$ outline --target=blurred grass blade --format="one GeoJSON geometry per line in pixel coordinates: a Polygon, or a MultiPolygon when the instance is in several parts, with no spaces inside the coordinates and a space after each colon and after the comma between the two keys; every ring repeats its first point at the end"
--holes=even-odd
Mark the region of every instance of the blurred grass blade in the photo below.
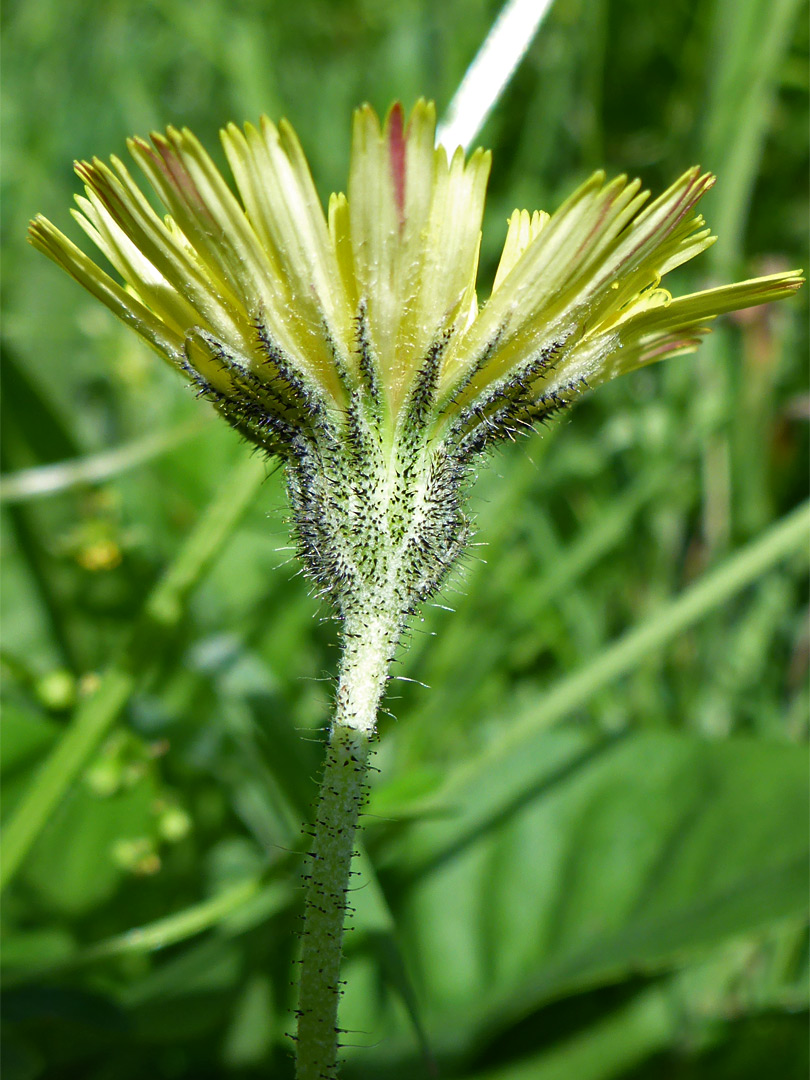
{"type": "Polygon", "coordinates": [[[145,463],[174,448],[204,430],[210,418],[202,420],[198,417],[170,430],[148,435],[119,448],[60,462],[24,469],[0,477],[0,503],[16,503],[63,492],[84,485],[104,481],[145,463]]]}
{"type": "MultiPolygon", "coordinates": [[[[671,488],[676,479],[670,471],[650,469],[645,472],[602,511],[587,522],[569,543],[561,546],[525,599],[520,616],[521,625],[532,625],[529,620],[541,618],[550,603],[575,588],[584,576],[622,542],[642,509],[647,504],[666,487],[671,488]]],[[[471,621],[453,620],[439,639],[419,639],[411,645],[409,655],[413,664],[413,658],[429,651],[429,663],[424,674],[426,684],[440,688],[440,680],[448,678],[457,665],[460,648],[474,648],[480,636],[479,628],[471,621]]],[[[508,641],[491,645],[477,663],[477,677],[503,663],[512,644],[508,641]]],[[[475,563],[469,572],[470,577],[487,564],[475,563]]],[[[513,519],[507,515],[499,516],[498,520],[507,523],[513,519]]],[[[452,694],[459,695],[459,687],[452,686],[452,694]]]]}
{"type": "Polygon", "coordinates": [[[132,953],[148,952],[176,944],[213,927],[255,897],[259,891],[261,883],[259,878],[250,878],[223,890],[217,895],[198,904],[189,907],[180,912],[157,920],[144,926],[132,929],[91,946],[78,957],[77,962],[86,963],[101,959],[132,953]]]}
{"type": "Polygon", "coordinates": [[[238,465],[207,508],[175,559],[147,599],[129,640],[104,674],[96,692],[79,707],[68,729],[35,776],[3,830],[0,854],[0,890],[7,885],[55,809],[123,708],[136,687],[139,677],[167,633],[180,620],[188,594],[199,582],[255,495],[265,476],[265,460],[251,456],[238,465]]]}
{"type": "Polygon", "coordinates": [[[269,918],[289,903],[292,891],[285,884],[275,881],[263,885],[261,877],[250,877],[220,891],[216,895],[173,914],[113,936],[91,945],[74,954],[26,971],[12,969],[4,973],[3,981],[5,989],[66,970],[70,970],[99,961],[127,955],[140,955],[164,949],[181,943],[215,928],[229,936],[250,930],[256,921],[252,918],[242,920],[241,916],[255,906],[260,910],[262,920],[269,918]]]}
{"type": "Polygon", "coordinates": [[[479,132],[506,87],[537,32],[553,0],[508,0],[492,27],[487,37],[467,71],[448,108],[446,117],[437,130],[437,143],[444,146],[451,155],[459,144],[466,150],[479,132]]]}
{"type": "MultiPolygon", "coordinates": [[[[69,424],[34,378],[26,363],[0,338],[0,382],[2,389],[0,400],[0,461],[4,470],[12,470],[32,462],[46,462],[78,456],[82,447],[69,424]]],[[[59,584],[42,530],[25,507],[11,506],[7,513],[15,535],[21,562],[15,573],[28,572],[49,627],[51,639],[65,666],[77,673],[81,668],[81,659],[74,638],[70,616],[61,600],[59,584]]]]}
{"type": "Polygon", "coordinates": [[[711,225],[723,242],[714,245],[709,254],[717,274],[730,273],[742,260],[743,242],[749,204],[767,135],[774,96],[786,53],[789,49],[799,12],[804,6],[800,0],[776,0],[765,5],[759,0],[718,0],[715,9],[714,48],[715,63],[713,67],[703,144],[705,165],[722,171],[723,196],[711,210],[711,225]]]}
{"type": "MultiPolygon", "coordinates": [[[[707,166],[722,172],[723,197],[711,207],[711,225],[721,240],[706,254],[715,279],[736,272],[742,263],[749,207],[760,166],[779,81],[802,4],[799,0],[776,0],[765,5],[758,0],[717,0],[715,5],[712,55],[717,59],[712,66],[701,157],[707,166]]],[[[702,455],[704,541],[711,552],[725,547],[731,534],[734,466],[727,431],[721,428],[707,436],[702,455]]],[[[727,327],[720,326],[704,345],[699,359],[700,395],[705,410],[729,417],[733,406],[730,371],[733,365],[727,327]]]]}
{"type": "Polygon", "coordinates": [[[626,634],[579,671],[559,681],[539,704],[518,720],[479,758],[457,772],[449,783],[453,786],[467,776],[468,771],[486,768],[491,758],[500,755],[540,730],[553,724],[587,703],[600,689],[631,670],[650,655],[759,578],[782,559],[799,552],[807,559],[810,533],[810,500],[776,523],[760,537],[731,556],[721,565],[708,573],[660,611],[626,634]]]}

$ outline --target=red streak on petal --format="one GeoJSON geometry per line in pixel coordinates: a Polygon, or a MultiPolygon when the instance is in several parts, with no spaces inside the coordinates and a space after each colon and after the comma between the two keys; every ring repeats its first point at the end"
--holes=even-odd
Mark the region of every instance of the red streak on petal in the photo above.
{"type": "Polygon", "coordinates": [[[146,143],[144,148],[153,162],[180,199],[191,212],[211,224],[214,218],[191,175],[175,148],[163,137],[156,133],[151,136],[157,153],[146,143]]]}
{"type": "Polygon", "coordinates": [[[659,357],[666,356],[675,351],[684,348],[696,346],[700,344],[702,340],[698,335],[693,337],[673,338],[664,341],[648,349],[643,355],[644,362],[649,362],[659,357]]]}
{"type": "Polygon", "coordinates": [[[396,103],[389,114],[388,131],[389,153],[391,175],[399,217],[400,229],[403,227],[405,219],[405,154],[406,142],[403,130],[403,111],[400,103],[396,103]]]}

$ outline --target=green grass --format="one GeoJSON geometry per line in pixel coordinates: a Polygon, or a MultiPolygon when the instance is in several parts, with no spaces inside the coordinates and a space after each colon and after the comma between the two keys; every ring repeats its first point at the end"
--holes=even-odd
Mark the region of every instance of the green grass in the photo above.
{"type": "MultiPolygon", "coordinates": [[[[807,296],[720,325],[698,355],[640,372],[591,394],[561,423],[495,457],[481,472],[472,499],[480,542],[439,600],[414,621],[391,682],[359,867],[343,1004],[348,1080],[442,1076],[455,1080],[733,1080],[805,1077],[807,1004],[807,296]]],[[[73,158],[121,152],[127,134],[187,122],[212,149],[224,121],[286,114],[300,133],[322,195],[345,184],[351,107],[434,96],[442,113],[498,10],[483,0],[347,0],[286,4],[36,0],[5,5],[4,118],[3,565],[3,947],[5,1076],[17,1080],[291,1077],[290,1030],[301,861],[336,662],[336,630],[289,560],[283,476],[256,459],[157,359],[23,242],[27,219],[40,210],[69,230],[73,158]],[[66,461],[65,471],[22,473],[66,461]],[[56,489],[32,492],[31,475],[56,489]]],[[[659,190],[696,159],[719,175],[704,212],[721,239],[682,287],[807,264],[807,17],[798,0],[661,4],[558,1],[480,137],[495,153],[481,261],[486,283],[514,206],[551,208],[593,167],[634,173],[659,190]]]]}

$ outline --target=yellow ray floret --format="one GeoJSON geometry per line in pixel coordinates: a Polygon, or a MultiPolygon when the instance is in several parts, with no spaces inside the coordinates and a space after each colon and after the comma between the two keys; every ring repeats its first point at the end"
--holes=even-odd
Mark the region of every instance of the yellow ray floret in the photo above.
{"type": "Polygon", "coordinates": [[[295,393],[337,414],[361,391],[378,397],[379,424],[391,440],[432,369],[428,419],[437,433],[453,427],[464,410],[476,408],[491,426],[501,391],[530,405],[578,385],[592,385],[662,357],[694,349],[714,315],[791,295],[803,280],[795,271],[673,299],[661,286],[662,277],[715,242],[696,206],[715,179],[694,166],[652,202],[640,181],[594,173],[554,213],[514,211],[490,297],[479,309],[476,280],[490,153],[477,150],[467,160],[459,148],[450,160],[435,144],[435,108],[421,100],[408,116],[395,104],[382,122],[368,105],[355,111],[347,194],[332,195],[325,215],[298,139],[289,124],[228,125],[220,135],[236,186],[235,195],[192,132],[175,128],[127,143],[133,158],[167,212],[160,217],[121,160],[81,162],[75,168],[86,189],[73,216],[119,277],[115,280],[42,216],[31,222],[29,239],[191,378],[223,395],[222,408],[238,398],[241,417],[250,385],[264,407],[293,420],[295,393]]]}

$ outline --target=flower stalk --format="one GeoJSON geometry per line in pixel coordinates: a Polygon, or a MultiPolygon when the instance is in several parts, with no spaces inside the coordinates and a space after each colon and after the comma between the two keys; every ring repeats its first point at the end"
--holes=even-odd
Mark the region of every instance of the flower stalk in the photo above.
{"type": "Polygon", "coordinates": [[[365,797],[371,735],[340,723],[336,720],[332,728],[322,778],[306,885],[296,1041],[296,1080],[322,1080],[336,1076],[339,1048],[338,1010],[341,960],[349,876],[360,809],[365,797]]]}
{"type": "Polygon", "coordinates": [[[716,315],[791,296],[804,280],[796,270],[674,298],[661,284],[664,275],[706,250],[715,240],[695,207],[715,178],[691,167],[655,200],[636,180],[595,173],[554,212],[513,212],[489,299],[479,308],[476,286],[489,153],[456,151],[450,159],[435,143],[435,108],[421,100],[408,117],[394,104],[382,124],[368,105],[355,112],[348,194],[332,195],[325,215],[300,145],[289,123],[227,126],[221,137],[238,193],[233,192],[199,142],[187,128],[128,141],[131,155],[168,213],[160,217],[119,158],[76,164],[86,189],[73,216],[118,276],[105,272],[43,216],[30,223],[29,239],[181,371],[189,382],[246,440],[285,463],[294,530],[305,571],[342,624],[343,653],[307,879],[297,1042],[298,1080],[323,1080],[337,1075],[339,970],[351,858],[388,666],[408,617],[439,589],[470,540],[464,498],[480,455],[548,420],[586,389],[650,363],[695,350],[716,315]]]}
{"type": "Polygon", "coordinates": [[[379,623],[368,626],[368,633],[354,632],[345,636],[338,686],[336,712],[330,733],[312,837],[308,871],[305,877],[305,899],[299,994],[296,1073],[298,1080],[320,1080],[336,1076],[339,1044],[338,1009],[342,948],[349,877],[359,816],[367,793],[368,761],[375,735],[376,712],[384,689],[392,648],[393,627],[379,623]]]}

